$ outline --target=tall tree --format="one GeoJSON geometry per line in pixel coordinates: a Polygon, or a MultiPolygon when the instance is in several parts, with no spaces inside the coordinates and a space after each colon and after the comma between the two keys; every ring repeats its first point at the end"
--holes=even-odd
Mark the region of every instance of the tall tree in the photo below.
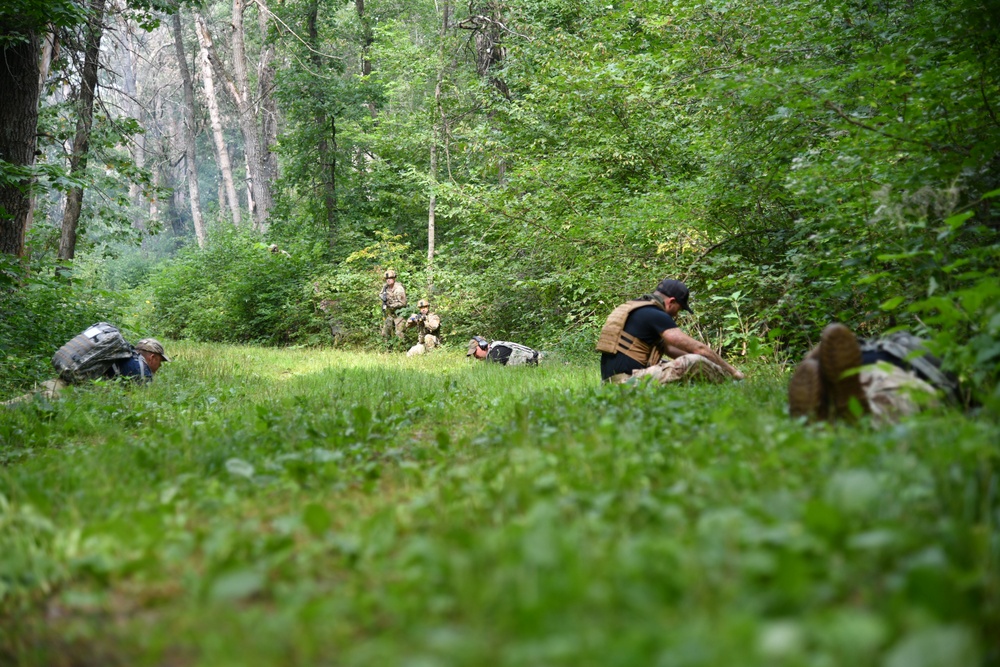
{"type": "Polygon", "coordinates": [[[179,10],[172,16],[172,24],[175,48],[184,96],[183,132],[184,158],[188,184],[190,208],[197,241],[200,247],[205,247],[206,235],[201,211],[196,154],[195,128],[196,124],[194,88],[184,49],[181,11],[179,10]]]}
{"type": "Polygon", "coordinates": [[[434,100],[432,127],[430,138],[429,172],[430,190],[428,209],[428,226],[427,230],[428,238],[427,261],[427,290],[430,294],[433,290],[433,280],[436,222],[436,214],[438,171],[438,145],[446,130],[444,114],[441,103],[441,97],[445,66],[445,46],[449,20],[450,0],[443,0],[442,15],[439,34],[439,45],[434,100]]]}
{"type": "Polygon", "coordinates": [[[216,92],[212,67],[209,58],[208,46],[209,42],[208,32],[203,18],[200,13],[196,15],[196,30],[200,44],[199,54],[201,61],[202,84],[209,112],[210,123],[220,172],[224,199],[220,196],[220,209],[223,201],[227,202],[235,226],[241,225],[241,210],[237,195],[229,151],[225,139],[218,99],[216,92]]]}
{"type": "MultiPolygon", "coordinates": [[[[232,73],[227,72],[217,54],[210,36],[206,35],[209,58],[217,77],[225,82],[225,88],[237,110],[239,122],[244,143],[250,190],[252,194],[251,211],[256,227],[262,229],[266,227],[269,213],[273,203],[271,183],[268,179],[266,163],[268,159],[266,147],[262,145],[263,139],[261,127],[258,123],[261,108],[269,103],[251,90],[247,67],[246,38],[244,14],[248,4],[247,0],[233,0],[231,31],[232,73]]],[[[262,94],[271,95],[271,90],[263,90],[262,94]]]]}
{"type": "MultiPolygon", "coordinates": [[[[91,0],[90,9],[91,14],[84,31],[84,63],[76,105],[77,123],[70,160],[70,176],[79,179],[86,170],[88,157],[94,103],[98,81],[98,70],[106,0],[91,0]]],[[[77,232],[84,192],[82,186],[74,185],[67,193],[58,254],[59,260],[70,261],[74,258],[77,239],[77,232]]]]}
{"type": "Polygon", "coordinates": [[[37,30],[18,25],[17,18],[4,13],[0,17],[0,33],[3,37],[3,46],[0,52],[0,115],[0,162],[0,189],[0,252],[21,256],[24,250],[24,239],[31,203],[29,188],[31,181],[26,169],[33,165],[36,146],[36,132],[38,115],[40,39],[37,30]]]}
{"type": "MultiPolygon", "coordinates": [[[[316,113],[316,124],[321,136],[317,144],[321,167],[321,176],[324,206],[329,244],[332,249],[336,242],[337,228],[336,152],[337,147],[336,118],[333,114],[328,115],[321,105],[316,113]],[[325,132],[329,123],[329,135],[325,132]]],[[[317,71],[321,71],[324,65],[321,55],[318,25],[318,14],[319,4],[318,0],[311,0],[307,9],[307,24],[310,52],[310,60],[317,71]]]]}

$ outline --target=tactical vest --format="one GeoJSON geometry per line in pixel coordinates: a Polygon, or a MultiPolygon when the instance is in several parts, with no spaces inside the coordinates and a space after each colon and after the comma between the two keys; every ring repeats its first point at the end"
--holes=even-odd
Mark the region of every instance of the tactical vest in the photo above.
{"type": "Polygon", "coordinates": [[[507,341],[494,341],[489,344],[489,350],[491,351],[496,347],[505,347],[509,348],[511,352],[505,364],[511,366],[530,364],[538,364],[539,352],[526,346],[520,344],[507,341]]]}
{"type": "Polygon", "coordinates": [[[940,369],[940,360],[930,354],[921,339],[907,332],[897,332],[885,337],[861,341],[862,351],[883,352],[906,362],[917,374],[925,379],[932,385],[945,393],[948,399],[954,402],[959,402],[958,381],[940,369]]]}
{"type": "Polygon", "coordinates": [[[662,356],[662,350],[659,343],[652,346],[638,338],[624,331],[624,326],[631,312],[639,308],[649,306],[656,306],[656,301],[640,299],[630,301],[616,308],[608,317],[601,331],[596,347],[597,351],[610,354],[622,353],[646,367],[650,367],[658,364],[662,356]]]}

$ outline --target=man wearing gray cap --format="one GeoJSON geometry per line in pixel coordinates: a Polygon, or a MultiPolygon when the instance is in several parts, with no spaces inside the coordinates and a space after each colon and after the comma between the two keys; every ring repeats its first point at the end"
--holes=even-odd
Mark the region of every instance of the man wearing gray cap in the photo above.
{"type": "Polygon", "coordinates": [[[133,353],[131,358],[120,361],[113,362],[103,376],[108,378],[121,377],[132,378],[144,382],[151,381],[154,373],[158,371],[162,362],[168,362],[172,360],[166,355],[162,343],[152,338],[144,338],[135,344],[133,353]]]}
{"type": "Polygon", "coordinates": [[[2,403],[0,405],[12,406],[30,399],[37,393],[49,399],[55,398],[67,386],[91,379],[103,378],[107,379],[124,378],[141,383],[151,382],[162,363],[171,361],[160,342],[152,338],[144,338],[131,347],[115,327],[106,323],[98,323],[63,346],[53,358],[53,364],[60,373],[60,377],[41,383],[36,390],[2,403]]]}
{"type": "Polygon", "coordinates": [[[717,382],[729,379],[743,380],[744,375],[708,346],[681,331],[674,319],[682,309],[692,313],[688,303],[690,292],[683,282],[672,279],[663,279],[653,293],[618,306],[608,317],[602,329],[596,349],[602,353],[601,364],[602,381],[620,384],[632,378],[650,376],[662,383],[694,378],[717,382]]]}

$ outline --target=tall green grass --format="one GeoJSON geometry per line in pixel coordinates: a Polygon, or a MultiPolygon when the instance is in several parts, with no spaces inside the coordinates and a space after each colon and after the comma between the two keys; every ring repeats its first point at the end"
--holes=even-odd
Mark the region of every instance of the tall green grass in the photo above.
{"type": "Polygon", "coordinates": [[[471,361],[448,349],[425,357],[175,343],[155,383],[143,389],[101,384],[0,414],[0,610],[0,660],[19,664],[238,665],[963,665],[1000,663],[998,424],[947,412],[929,413],[887,429],[808,426],[785,417],[783,374],[763,365],[740,385],[601,387],[596,363],[553,361],[538,368],[504,368],[471,361]]]}

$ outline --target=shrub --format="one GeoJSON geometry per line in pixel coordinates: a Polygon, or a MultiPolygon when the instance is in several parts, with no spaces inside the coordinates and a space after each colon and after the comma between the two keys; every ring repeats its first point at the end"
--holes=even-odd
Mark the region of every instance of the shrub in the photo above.
{"type": "Polygon", "coordinates": [[[182,250],[174,261],[159,268],[150,276],[150,290],[153,310],[149,327],[168,337],[186,337],[206,341],[284,344],[306,340],[321,330],[322,322],[302,301],[302,294],[314,267],[313,250],[309,247],[271,250],[258,233],[245,229],[221,228],[212,232],[204,249],[192,245],[182,250]]]}

